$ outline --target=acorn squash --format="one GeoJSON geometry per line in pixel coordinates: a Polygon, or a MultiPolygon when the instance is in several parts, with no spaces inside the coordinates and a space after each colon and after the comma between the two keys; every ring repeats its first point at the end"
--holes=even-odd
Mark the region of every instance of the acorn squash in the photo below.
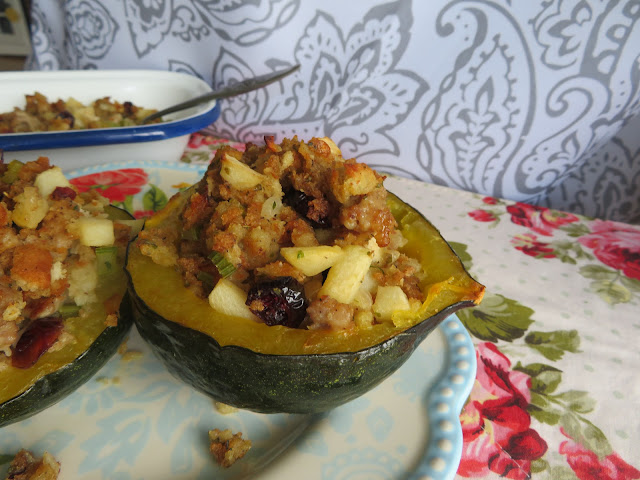
{"type": "MultiPolygon", "coordinates": [[[[362,395],[383,381],[405,362],[420,343],[441,322],[456,311],[479,303],[485,289],[466,272],[460,260],[432,224],[417,211],[392,194],[388,194],[387,202],[407,243],[400,251],[419,260],[426,274],[421,285],[426,298],[421,308],[410,312],[399,312],[394,321],[377,323],[368,328],[345,331],[308,330],[277,325],[271,326],[246,318],[230,317],[212,309],[206,299],[200,298],[184,285],[182,277],[174,268],[161,266],[142,254],[134,241],[129,244],[125,269],[129,277],[129,287],[137,329],[173,375],[218,401],[237,407],[265,413],[306,413],[326,411],[362,395]]],[[[176,220],[189,194],[188,190],[173,197],[165,209],[147,221],[145,228],[169,225],[176,220]]]]}
{"type": "MultiPolygon", "coordinates": [[[[56,351],[46,351],[34,365],[28,368],[16,368],[7,363],[0,371],[0,427],[25,419],[53,405],[74,391],[93,376],[114,354],[132,327],[131,304],[126,293],[126,278],[121,268],[124,262],[124,252],[118,256],[121,264],[101,280],[97,289],[98,301],[83,307],[88,312],[81,317],[71,316],[65,319],[65,329],[75,337],[75,341],[56,351]],[[104,300],[121,298],[117,325],[107,326],[105,322],[107,315],[104,305],[104,300]]],[[[105,210],[113,220],[132,220],[133,217],[123,210],[110,206],[105,210]]]]}

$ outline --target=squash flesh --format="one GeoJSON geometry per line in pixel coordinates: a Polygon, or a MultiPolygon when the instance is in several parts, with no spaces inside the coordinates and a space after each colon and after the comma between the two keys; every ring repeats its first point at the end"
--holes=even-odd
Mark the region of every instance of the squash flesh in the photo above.
{"type": "MultiPolygon", "coordinates": [[[[419,260],[428,274],[422,287],[427,296],[425,303],[419,310],[403,316],[400,328],[389,322],[374,324],[371,328],[332,332],[315,330],[293,329],[281,326],[269,326],[246,319],[228,317],[212,309],[206,299],[199,298],[184,286],[180,274],[172,269],[157,265],[149,258],[142,255],[133,242],[130,246],[127,268],[136,296],[155,312],[164,318],[201,332],[215,339],[221,346],[236,345],[261,353],[286,355],[317,354],[358,351],[379,344],[447,307],[460,302],[479,303],[485,288],[471,278],[464,269],[460,261],[434,227],[429,224],[421,215],[393,195],[389,195],[388,203],[408,243],[400,250],[419,260]]],[[[148,222],[154,226],[171,222],[180,209],[181,201],[175,197],[166,209],[148,222]]]]}

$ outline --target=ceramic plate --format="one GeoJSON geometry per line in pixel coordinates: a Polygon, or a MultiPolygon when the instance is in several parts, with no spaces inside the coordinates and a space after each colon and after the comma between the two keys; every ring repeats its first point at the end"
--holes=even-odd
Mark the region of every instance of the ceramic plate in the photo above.
{"type": "MultiPolygon", "coordinates": [[[[22,446],[36,452],[51,451],[62,464],[61,479],[161,479],[248,478],[266,480],[331,479],[445,479],[454,477],[460,458],[462,437],[458,415],[472,387],[476,370],[475,353],[471,338],[455,315],[445,320],[422,344],[400,369],[376,388],[360,398],[322,415],[267,415],[241,411],[225,415],[218,413],[212,401],[171,376],[145,345],[134,329],[127,343],[126,353],[117,355],[92,379],[77,391],[53,407],[25,421],[3,428],[0,437],[0,459],[22,446]],[[229,428],[252,440],[253,445],[247,456],[225,471],[217,467],[208,451],[207,430],[229,428]]],[[[206,167],[182,164],[164,165],[131,162],[75,171],[68,175],[77,186],[101,186],[104,194],[141,217],[160,208],[171,195],[199,178],[206,167]]],[[[0,475],[6,471],[6,463],[0,466],[0,475]]]]}

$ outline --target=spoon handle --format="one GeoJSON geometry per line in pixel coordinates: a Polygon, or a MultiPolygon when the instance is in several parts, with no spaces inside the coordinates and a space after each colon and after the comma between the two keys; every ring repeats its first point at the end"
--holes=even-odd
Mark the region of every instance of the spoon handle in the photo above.
{"type": "Polygon", "coordinates": [[[159,111],[148,116],[142,120],[142,124],[159,118],[165,115],[211,101],[243,94],[256,89],[264,87],[285,77],[297,70],[301,65],[296,65],[292,67],[252,78],[243,80],[233,84],[223,87],[219,90],[202,95],[159,111]]]}

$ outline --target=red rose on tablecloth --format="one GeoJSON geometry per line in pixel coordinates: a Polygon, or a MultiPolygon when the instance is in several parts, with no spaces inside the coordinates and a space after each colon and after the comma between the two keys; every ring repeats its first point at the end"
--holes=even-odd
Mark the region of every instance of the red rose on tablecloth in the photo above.
{"type": "Polygon", "coordinates": [[[592,249],[595,256],[606,265],[623,272],[626,276],[640,280],[640,230],[618,222],[595,220],[591,226],[591,233],[581,237],[577,240],[584,246],[592,249]]]}
{"type": "Polygon", "coordinates": [[[565,456],[567,461],[579,480],[628,480],[640,478],[640,471],[628,464],[615,453],[613,453],[601,459],[593,452],[576,443],[562,428],[561,433],[566,436],[569,440],[562,442],[559,447],[559,453],[565,456]]]}
{"type": "Polygon", "coordinates": [[[513,223],[526,227],[542,235],[551,236],[554,230],[563,225],[578,221],[578,217],[572,214],[518,202],[505,208],[511,215],[511,219],[513,223]]]}
{"type": "Polygon", "coordinates": [[[529,233],[514,236],[511,242],[515,247],[515,248],[530,256],[538,258],[553,258],[556,256],[553,248],[549,246],[549,244],[543,242],[539,242],[536,235],[529,233]]]}
{"type": "Polygon", "coordinates": [[[498,199],[497,199],[493,197],[487,196],[482,199],[483,203],[490,205],[495,205],[498,203],[498,199]]]}
{"type": "Polygon", "coordinates": [[[98,189],[101,194],[112,202],[124,202],[127,196],[135,195],[141,191],[143,186],[147,183],[148,177],[147,173],[141,168],[126,168],[128,169],[113,170],[96,173],[75,178],[69,181],[82,192],[92,189],[98,189]]]}
{"type": "Polygon", "coordinates": [[[498,219],[493,213],[481,209],[477,209],[468,213],[470,217],[477,221],[484,222],[492,222],[498,219]]]}
{"type": "Polygon", "coordinates": [[[187,148],[192,149],[197,149],[203,146],[218,145],[229,145],[234,148],[240,151],[244,151],[245,147],[245,144],[241,143],[232,142],[228,140],[215,137],[209,135],[205,135],[196,132],[190,136],[187,146],[187,148]]]}
{"type": "Polygon", "coordinates": [[[530,387],[531,379],[527,374],[511,370],[511,361],[500,352],[494,344],[486,342],[478,345],[476,349],[478,369],[474,386],[469,399],[460,416],[463,430],[463,450],[458,475],[465,477],[479,477],[494,472],[506,478],[521,480],[529,478],[531,462],[543,456],[547,449],[547,444],[536,431],[530,428],[531,419],[526,407],[530,404],[530,387]]]}

